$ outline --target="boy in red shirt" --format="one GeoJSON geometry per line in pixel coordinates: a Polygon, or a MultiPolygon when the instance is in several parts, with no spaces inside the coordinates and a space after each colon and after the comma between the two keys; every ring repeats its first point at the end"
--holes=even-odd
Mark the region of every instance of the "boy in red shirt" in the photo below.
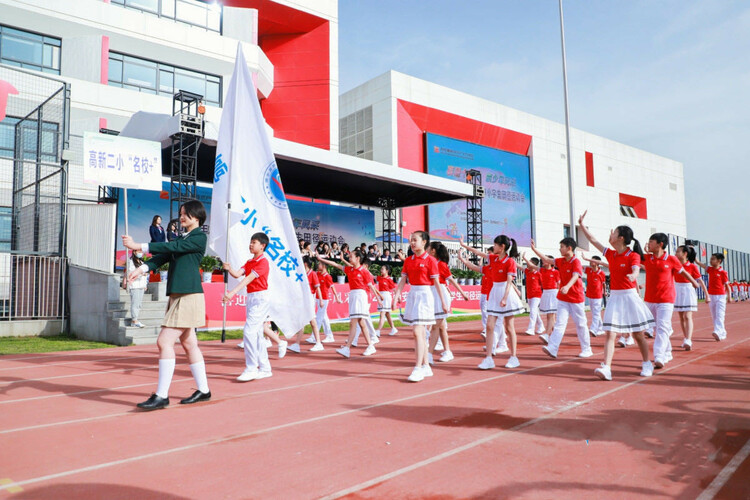
{"type": "MultiPolygon", "coordinates": [[[[303,262],[312,295],[314,300],[318,301],[322,299],[320,283],[317,274],[312,269],[312,259],[307,255],[303,255],[303,262]]],[[[312,329],[312,335],[314,341],[308,343],[314,343],[314,346],[309,350],[312,352],[324,351],[324,347],[321,341],[320,332],[316,319],[314,318],[309,322],[312,329]]],[[[288,350],[297,353],[301,353],[300,343],[304,329],[297,331],[295,342],[287,347],[288,350]]]]}
{"type": "Polygon", "coordinates": [[[246,366],[241,375],[237,377],[238,381],[243,382],[270,377],[272,376],[271,366],[269,362],[266,343],[263,337],[264,324],[269,314],[268,284],[269,264],[264,252],[269,240],[266,234],[258,232],[251,237],[249,249],[253,257],[239,270],[232,269],[230,263],[225,263],[224,267],[233,277],[238,279],[244,276],[240,283],[232,290],[226,293],[223,298],[224,303],[230,302],[233,296],[244,287],[247,287],[246,312],[246,321],[243,331],[243,342],[246,366]]]}
{"type": "Polygon", "coordinates": [[[727,333],[724,325],[726,305],[727,301],[732,302],[730,286],[727,272],[721,267],[725,256],[721,253],[715,253],[711,255],[709,267],[697,260],[695,263],[706,270],[709,277],[708,293],[711,298],[710,306],[710,310],[713,321],[713,337],[718,341],[726,339],[727,333]]]}
{"type": "Polygon", "coordinates": [[[524,261],[530,264],[524,269],[526,280],[526,295],[529,308],[529,324],[525,333],[528,335],[532,335],[544,333],[545,327],[540,314],[540,304],[543,292],[542,281],[542,275],[539,269],[540,262],[538,258],[533,257],[529,260],[527,260],[524,252],[523,257],[524,261]]]}
{"type": "Polygon", "coordinates": [[[577,244],[573,238],[567,237],[560,241],[559,251],[562,257],[552,261],[537,249],[533,240],[531,242],[531,248],[539,257],[542,262],[548,265],[554,263],[560,273],[562,285],[557,294],[558,301],[556,322],[551,335],[540,335],[540,339],[547,344],[541,348],[548,355],[553,358],[557,358],[559,347],[562,341],[569,316],[573,319],[582,351],[577,355],[582,358],[587,358],[593,355],[591,348],[586,315],[584,306],[585,300],[583,284],[581,277],[583,273],[582,262],[574,255],[577,244]]]}
{"type": "Polygon", "coordinates": [[[602,262],[600,256],[594,256],[590,259],[583,259],[592,264],[585,269],[586,291],[586,296],[589,300],[589,304],[591,313],[591,323],[589,330],[592,336],[597,337],[604,334],[601,312],[603,303],[604,287],[606,280],[606,274],[601,270],[602,262]]]}
{"type": "MultiPolygon", "coordinates": [[[[317,324],[322,328],[326,335],[322,342],[327,343],[334,342],[334,337],[330,326],[330,322],[327,314],[327,310],[329,303],[330,292],[332,291],[335,299],[338,303],[341,303],[341,298],[334,286],[331,275],[327,271],[327,267],[323,262],[318,262],[317,267],[317,274],[320,284],[321,298],[318,302],[318,307],[316,315],[317,324]]],[[[311,337],[314,339],[314,333],[311,337]]]]}

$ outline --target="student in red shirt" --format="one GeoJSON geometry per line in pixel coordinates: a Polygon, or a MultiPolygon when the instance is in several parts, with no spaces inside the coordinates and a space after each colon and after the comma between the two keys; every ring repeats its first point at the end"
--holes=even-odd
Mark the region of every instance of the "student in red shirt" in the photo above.
{"type": "MultiPolygon", "coordinates": [[[[413,253],[404,261],[401,278],[394,296],[398,302],[403,289],[408,279],[410,289],[407,297],[403,321],[407,324],[412,326],[415,343],[415,367],[407,379],[411,382],[420,382],[425,378],[433,375],[427,355],[426,340],[426,327],[435,324],[435,312],[434,297],[431,289],[439,286],[439,273],[437,260],[428,253],[426,248],[429,243],[429,234],[424,231],[416,231],[410,235],[410,247],[413,253]]],[[[442,307],[442,311],[447,313],[450,307],[445,301],[443,294],[438,294],[442,307]]]]}
{"type": "Polygon", "coordinates": [[[531,248],[545,265],[554,262],[560,274],[563,285],[559,290],[557,297],[558,303],[558,310],[556,322],[551,335],[542,334],[539,339],[547,345],[542,347],[543,351],[552,358],[557,358],[558,351],[563,338],[568,319],[572,317],[576,330],[581,349],[577,357],[586,358],[593,356],[591,348],[586,315],[584,306],[585,298],[582,280],[583,268],[581,261],[575,254],[577,243],[573,238],[567,237],[560,241],[559,248],[561,257],[552,261],[537,249],[533,240],[531,242],[531,248]]]}
{"type": "Polygon", "coordinates": [[[350,348],[357,332],[358,325],[364,331],[368,346],[363,353],[364,356],[370,356],[376,352],[375,346],[367,324],[370,313],[367,290],[372,290],[378,301],[382,301],[380,294],[373,284],[372,276],[366,266],[367,258],[360,249],[355,249],[349,253],[349,261],[343,260],[341,264],[328,260],[317,255],[318,260],[325,264],[339,269],[346,274],[350,286],[349,303],[350,329],[347,342],[336,352],[348,359],[351,355],[350,348]]]}
{"type": "Polygon", "coordinates": [[[493,274],[493,286],[489,294],[487,310],[488,314],[486,344],[486,357],[477,368],[485,370],[494,368],[495,364],[491,354],[496,345],[494,330],[497,319],[502,317],[505,329],[511,341],[510,350],[511,355],[505,367],[510,369],[520,366],[516,350],[517,342],[514,324],[514,316],[522,313],[524,309],[519,295],[515,289],[513,281],[516,277],[517,269],[515,258],[519,255],[515,240],[505,235],[499,235],[494,239],[493,253],[486,254],[465,244],[461,238],[460,242],[461,246],[483,258],[488,258],[493,274]]]}
{"type": "Polygon", "coordinates": [[[526,280],[526,297],[529,308],[529,323],[525,333],[528,335],[540,334],[545,332],[545,326],[541,318],[540,311],[540,304],[543,292],[542,275],[539,269],[540,261],[538,258],[534,257],[528,260],[523,252],[522,259],[527,262],[527,266],[524,271],[526,280]]]}
{"type": "Polygon", "coordinates": [[[269,241],[268,236],[261,232],[253,234],[249,247],[252,257],[240,270],[232,269],[230,263],[225,263],[224,267],[233,277],[238,279],[244,277],[236,287],[226,293],[222,299],[224,303],[230,302],[236,293],[245,287],[247,292],[246,305],[246,320],[243,330],[243,342],[245,357],[245,370],[237,377],[237,381],[244,382],[265,378],[272,376],[271,366],[268,358],[267,347],[264,338],[264,324],[268,316],[270,304],[267,290],[268,286],[269,263],[264,251],[269,241]]]}
{"type": "Polygon", "coordinates": [[[591,314],[591,323],[589,327],[589,331],[592,336],[597,337],[604,334],[601,311],[602,311],[604,292],[604,288],[606,281],[606,275],[601,268],[603,264],[600,256],[593,256],[591,259],[581,256],[582,260],[591,264],[584,269],[584,274],[586,285],[586,297],[588,297],[591,314]]]}
{"type": "MultiPolygon", "coordinates": [[[[678,313],[684,338],[682,346],[686,351],[690,351],[692,347],[693,321],[692,315],[693,311],[697,311],[698,299],[695,287],[689,282],[687,278],[680,274],[674,276],[675,286],[675,309],[678,313]]],[[[696,256],[696,251],[691,247],[684,245],[680,245],[676,250],[675,255],[684,268],[704,291],[707,303],[712,302],[702,277],[699,267],[695,264],[696,256]]]]}
{"type": "Polygon", "coordinates": [[[653,376],[653,365],[649,358],[649,348],[643,332],[654,323],[653,316],[640,298],[636,286],[636,281],[639,274],[642,252],[639,242],[634,238],[632,229],[627,226],[619,226],[612,230],[609,237],[609,242],[612,248],[606,248],[592,235],[584,224],[584,219],[587,212],[580,216],[578,223],[582,231],[591,244],[601,252],[609,263],[610,275],[610,296],[603,321],[607,337],[605,345],[605,361],[594,372],[602,380],[612,380],[611,365],[614,352],[615,334],[632,334],[638,344],[643,361],[640,376],[653,376]],[[628,248],[632,242],[633,249],[628,248]]]}
{"type": "Polygon", "coordinates": [[[654,233],[650,238],[646,246],[647,252],[644,256],[642,266],[646,272],[646,281],[645,302],[654,317],[655,323],[655,339],[653,347],[655,368],[661,368],[672,359],[670,338],[672,334],[672,318],[676,294],[674,280],[677,275],[687,279],[692,286],[697,287],[697,283],[684,268],[682,264],[678,258],[667,253],[668,237],[665,233],[654,233]]]}
{"type": "Polygon", "coordinates": [[[393,322],[391,314],[393,307],[393,298],[392,291],[396,288],[396,284],[390,275],[391,268],[387,265],[380,266],[380,275],[377,279],[378,289],[381,294],[383,301],[379,307],[380,317],[377,332],[380,332],[386,320],[391,328],[389,335],[394,336],[398,331],[393,322]]]}
{"type": "Polygon", "coordinates": [[[542,284],[542,294],[539,305],[539,310],[540,316],[545,320],[545,334],[550,335],[555,325],[557,309],[558,305],[557,300],[557,295],[560,282],[560,276],[559,271],[549,262],[554,262],[554,257],[550,255],[546,255],[547,260],[540,262],[541,267],[535,265],[527,259],[525,261],[528,269],[540,272],[542,284]]]}
{"type": "Polygon", "coordinates": [[[324,343],[334,342],[334,337],[330,325],[330,321],[327,314],[327,309],[330,302],[330,294],[332,291],[336,302],[341,303],[341,298],[334,286],[332,277],[327,271],[327,266],[321,262],[317,262],[317,275],[320,285],[321,298],[318,302],[317,307],[316,320],[319,326],[323,329],[325,336],[322,341],[324,343]]]}
{"type": "MultiPolygon", "coordinates": [[[[318,301],[322,299],[320,284],[317,274],[312,269],[312,258],[308,255],[304,255],[302,259],[309,284],[313,300],[318,301]]],[[[324,351],[324,347],[321,341],[320,331],[315,317],[309,323],[312,329],[312,336],[314,345],[309,351],[314,352],[324,351]]],[[[287,346],[288,351],[297,353],[301,353],[301,349],[300,345],[304,331],[304,327],[296,333],[295,342],[287,346]]]]}
{"type": "Polygon", "coordinates": [[[713,332],[712,334],[716,341],[725,340],[727,335],[724,323],[725,319],[726,302],[733,302],[729,285],[728,273],[721,267],[725,256],[721,253],[713,253],[710,259],[710,267],[696,260],[697,265],[705,269],[709,277],[708,293],[711,299],[710,306],[710,310],[713,322],[713,332]]]}
{"type": "MultiPolygon", "coordinates": [[[[486,338],[487,310],[487,300],[493,285],[491,265],[485,264],[481,267],[477,266],[466,259],[464,255],[459,254],[459,260],[469,269],[482,274],[482,278],[480,294],[480,306],[482,317],[483,330],[480,334],[486,338]]],[[[507,345],[507,335],[504,331],[503,326],[501,322],[496,322],[494,332],[496,339],[496,346],[493,352],[493,356],[510,350],[507,345]]],[[[486,253],[492,253],[492,247],[489,247],[486,253]]]]}

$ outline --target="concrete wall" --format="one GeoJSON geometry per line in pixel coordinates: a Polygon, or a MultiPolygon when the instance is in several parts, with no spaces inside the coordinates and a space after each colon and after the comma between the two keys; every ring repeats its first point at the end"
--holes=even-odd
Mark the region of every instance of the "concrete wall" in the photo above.
{"type": "Polygon", "coordinates": [[[81,339],[113,343],[115,339],[107,339],[108,325],[110,318],[108,310],[108,301],[119,301],[120,279],[117,275],[72,265],[69,265],[69,274],[70,331],[81,339]]]}
{"type": "Polygon", "coordinates": [[[59,335],[62,331],[62,320],[23,320],[0,322],[0,337],[46,336],[50,336],[59,335]]]}

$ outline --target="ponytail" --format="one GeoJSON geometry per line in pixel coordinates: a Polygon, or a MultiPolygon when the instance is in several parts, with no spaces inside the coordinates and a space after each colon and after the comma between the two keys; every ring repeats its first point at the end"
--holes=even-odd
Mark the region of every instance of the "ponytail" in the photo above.
{"type": "Polygon", "coordinates": [[[644,254],[641,246],[639,242],[636,238],[632,238],[633,244],[632,250],[636,253],[642,258],[644,257],[644,254]]]}
{"type": "Polygon", "coordinates": [[[682,245],[677,248],[681,251],[686,254],[687,261],[691,263],[694,263],[696,259],[697,255],[695,249],[689,246],[685,245],[682,245]]]}
{"type": "Polygon", "coordinates": [[[519,254],[518,253],[517,245],[515,239],[509,237],[503,234],[504,235],[499,235],[494,239],[494,243],[500,246],[503,246],[507,255],[512,258],[516,258],[519,254]]]}
{"type": "Polygon", "coordinates": [[[635,239],[633,231],[629,226],[625,225],[621,225],[615,229],[619,236],[623,238],[623,242],[625,246],[629,246],[632,241],[633,245],[632,250],[636,253],[643,259],[643,251],[640,244],[637,239],[635,239]]]}

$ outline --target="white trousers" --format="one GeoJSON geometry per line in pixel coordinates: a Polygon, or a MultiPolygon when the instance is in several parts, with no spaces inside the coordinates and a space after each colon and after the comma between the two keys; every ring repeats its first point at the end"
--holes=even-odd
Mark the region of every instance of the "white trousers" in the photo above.
{"type": "Polygon", "coordinates": [[[713,323],[713,332],[724,338],[726,337],[727,333],[725,329],[725,325],[726,295],[722,294],[723,295],[710,295],[711,301],[709,304],[713,323]]]}
{"type": "MultiPolygon", "coordinates": [[[[368,332],[371,337],[373,337],[377,334],[373,323],[369,315],[365,318],[364,318],[367,324],[368,332]]],[[[361,332],[359,320],[356,324],[356,332],[354,340],[354,343],[358,343],[361,332]]]]}
{"type": "Polygon", "coordinates": [[[603,299],[597,299],[589,298],[589,303],[591,314],[591,324],[589,328],[590,331],[598,335],[604,332],[603,328],[602,315],[602,311],[603,299]]]}
{"type": "Polygon", "coordinates": [[[480,307],[482,320],[483,332],[486,328],[487,320],[487,312],[486,308],[487,296],[484,294],[480,294],[480,307]]]}
{"type": "Polygon", "coordinates": [[[654,326],[654,336],[655,336],[653,348],[654,358],[662,361],[666,361],[666,355],[672,351],[670,339],[673,332],[672,323],[672,318],[674,307],[674,303],[659,303],[645,302],[646,305],[653,316],[655,321],[654,326]]]}
{"type": "Polygon", "coordinates": [[[318,300],[317,302],[318,308],[316,314],[316,320],[318,327],[322,329],[326,336],[333,336],[332,332],[329,319],[327,313],[327,309],[329,304],[329,300],[318,300]]]}
{"type": "Polygon", "coordinates": [[[131,319],[133,322],[138,321],[139,316],[142,304],[145,288],[130,288],[131,306],[130,310],[131,314],[131,319]]]}
{"type": "Polygon", "coordinates": [[[569,317],[573,320],[582,352],[591,349],[587,320],[585,313],[584,303],[572,303],[559,300],[557,306],[557,315],[555,325],[549,339],[549,350],[556,354],[563,339],[569,317]]]}
{"type": "Polygon", "coordinates": [[[526,331],[531,332],[535,331],[538,333],[544,332],[545,328],[544,322],[543,322],[539,311],[539,307],[541,299],[541,297],[536,297],[528,299],[529,311],[529,324],[526,331]]]}
{"type": "Polygon", "coordinates": [[[262,291],[248,294],[246,301],[246,321],[243,330],[243,339],[246,368],[269,372],[271,371],[263,330],[265,321],[269,313],[269,304],[267,291],[262,291]]]}
{"type": "MultiPolygon", "coordinates": [[[[496,345],[500,342],[504,342],[506,334],[505,335],[504,324],[502,320],[498,319],[495,324],[494,333],[495,333],[496,345]]],[[[486,330],[487,316],[487,296],[481,293],[480,298],[480,304],[482,319],[483,330],[486,330]]]]}

